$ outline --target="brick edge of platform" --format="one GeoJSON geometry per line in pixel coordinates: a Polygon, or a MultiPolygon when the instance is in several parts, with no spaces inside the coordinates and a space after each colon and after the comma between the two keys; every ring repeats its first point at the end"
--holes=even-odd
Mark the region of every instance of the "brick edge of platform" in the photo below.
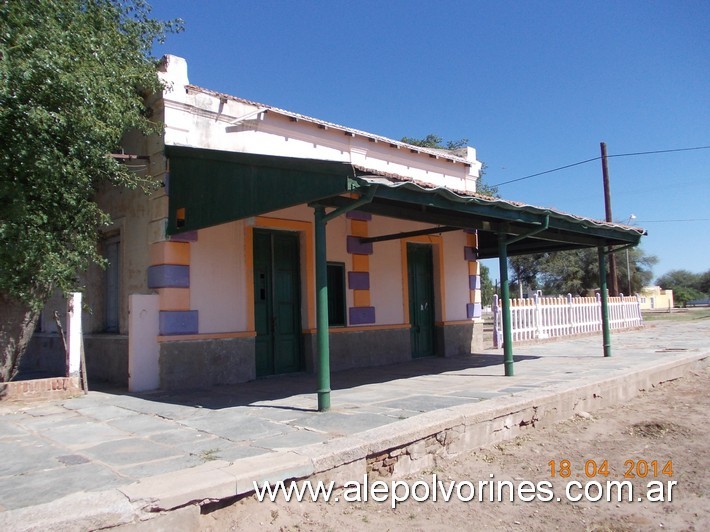
{"type": "Polygon", "coordinates": [[[50,400],[56,400],[67,399],[82,394],[79,377],[54,377],[48,378],[0,383],[0,401],[4,402],[27,401],[50,400]]]}

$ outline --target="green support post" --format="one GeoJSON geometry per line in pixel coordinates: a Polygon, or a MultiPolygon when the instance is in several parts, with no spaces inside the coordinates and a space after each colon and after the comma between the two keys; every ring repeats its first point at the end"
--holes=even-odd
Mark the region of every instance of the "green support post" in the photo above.
{"type": "Polygon", "coordinates": [[[538,226],[530,231],[509,239],[504,231],[498,232],[498,249],[501,289],[501,295],[503,326],[503,341],[505,373],[506,376],[514,376],[514,365],[512,341],[512,332],[509,285],[508,279],[507,246],[535,235],[549,229],[549,213],[546,213],[538,226]]]}
{"type": "Polygon", "coordinates": [[[611,345],[608,306],[608,296],[606,268],[606,253],[603,247],[598,247],[599,270],[600,282],[601,307],[604,357],[611,357],[611,345]]]}
{"type": "Polygon", "coordinates": [[[309,204],[314,208],[315,229],[316,311],[318,365],[317,375],[318,379],[318,410],[322,412],[329,410],[331,405],[329,330],[328,309],[326,225],[329,221],[371,202],[374,197],[378,186],[369,186],[359,199],[345,206],[336,209],[327,214],[325,212],[325,207],[316,203],[309,204]]]}
{"type": "Polygon", "coordinates": [[[514,376],[514,364],[512,343],[511,322],[510,299],[508,276],[507,250],[506,233],[499,233],[498,237],[499,265],[500,273],[501,295],[503,326],[503,340],[504,358],[505,376],[514,376]]]}
{"type": "Polygon", "coordinates": [[[315,245],[316,295],[317,329],[318,371],[318,410],[322,412],[330,409],[330,394],[331,390],[330,383],[329,327],[328,318],[328,299],[326,245],[326,231],[325,208],[319,205],[314,206],[315,214],[315,245]]]}

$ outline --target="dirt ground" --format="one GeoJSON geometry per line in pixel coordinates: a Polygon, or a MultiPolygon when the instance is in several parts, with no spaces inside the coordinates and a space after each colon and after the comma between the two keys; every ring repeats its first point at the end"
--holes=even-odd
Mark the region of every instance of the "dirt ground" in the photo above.
{"type": "MultiPolygon", "coordinates": [[[[588,530],[592,531],[671,530],[710,530],[710,481],[707,476],[710,469],[710,426],[706,420],[710,409],[710,367],[645,391],[628,404],[602,410],[545,428],[531,428],[529,433],[514,440],[440,461],[435,468],[405,479],[412,487],[418,480],[431,484],[434,473],[446,488],[451,481],[472,481],[476,487],[479,480],[510,480],[517,486],[524,481],[551,483],[554,496],[551,501],[513,502],[499,502],[480,501],[460,502],[454,493],[451,501],[405,501],[392,510],[390,502],[345,502],[343,489],[334,494],[341,496],[338,502],[285,502],[281,496],[276,502],[259,502],[252,496],[202,516],[201,529],[214,531],[257,529],[284,530],[453,530],[588,530]],[[626,472],[635,474],[633,501],[569,502],[565,495],[565,487],[569,481],[587,482],[596,481],[605,486],[607,481],[624,481],[626,472]],[[647,494],[647,482],[662,481],[665,491],[666,502],[638,501],[638,496],[647,494]],[[570,461],[569,476],[562,479],[563,469],[562,460],[570,461]],[[672,500],[668,502],[668,481],[678,482],[672,488],[672,500]],[[551,460],[555,466],[555,478],[551,473],[551,460]],[[667,465],[672,460],[672,477],[667,465]]],[[[569,494],[575,497],[584,493],[576,484],[569,494]]],[[[593,498],[597,492],[592,484],[589,494],[593,498]]],[[[460,492],[466,498],[471,492],[465,488],[460,492]]],[[[417,493],[423,498],[423,487],[417,493]]]]}

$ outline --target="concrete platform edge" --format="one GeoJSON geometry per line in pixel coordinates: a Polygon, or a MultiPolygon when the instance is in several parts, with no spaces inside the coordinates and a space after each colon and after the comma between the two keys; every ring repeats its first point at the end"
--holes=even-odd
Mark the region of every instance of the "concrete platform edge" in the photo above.
{"type": "Polygon", "coordinates": [[[231,462],[218,461],[200,466],[152,477],[116,489],[99,492],[79,492],[48,503],[0,513],[0,530],[92,530],[121,526],[126,529],[162,515],[167,511],[251,493],[253,482],[295,479],[334,480],[340,485],[347,481],[362,481],[364,475],[401,477],[430,467],[439,459],[513,438],[529,430],[568,419],[580,412],[590,412],[631,399],[639,393],[661,383],[681,377],[710,363],[710,352],[673,358],[670,362],[629,369],[606,379],[585,383],[579,380],[483,401],[432,411],[352,436],[231,462]]]}

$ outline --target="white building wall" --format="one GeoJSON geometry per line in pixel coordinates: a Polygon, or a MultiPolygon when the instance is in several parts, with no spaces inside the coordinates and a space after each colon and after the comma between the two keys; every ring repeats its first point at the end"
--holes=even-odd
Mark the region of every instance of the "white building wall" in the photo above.
{"type": "Polygon", "coordinates": [[[481,166],[472,147],[460,151],[468,164],[460,159],[453,161],[450,156],[429,152],[363,132],[357,133],[341,126],[324,124],[319,121],[272,108],[264,107],[188,85],[187,66],[183,58],[168,56],[168,72],[160,74],[172,87],[165,94],[165,144],[220,150],[349,162],[371,169],[409,177],[427,183],[459,190],[474,191],[481,166]]]}
{"type": "MultiPolygon", "coordinates": [[[[404,324],[404,288],[402,272],[402,257],[400,240],[375,243],[373,248],[374,252],[370,259],[370,283],[371,302],[376,310],[377,323],[385,325],[404,324]]],[[[373,234],[384,234],[385,227],[382,218],[372,218],[380,222],[374,226],[378,228],[373,230],[373,234]]]]}
{"type": "Polygon", "coordinates": [[[217,333],[241,331],[247,331],[247,309],[244,303],[247,284],[244,256],[244,236],[243,222],[231,222],[199,231],[199,239],[191,244],[190,287],[191,308],[199,311],[199,333],[217,333]]]}
{"type": "Polygon", "coordinates": [[[467,319],[466,312],[466,306],[470,301],[468,264],[464,257],[464,248],[466,244],[466,235],[461,231],[443,234],[444,248],[444,275],[445,291],[446,321],[459,321],[467,319]]]}
{"type": "MultiPolygon", "coordinates": [[[[406,322],[405,295],[408,291],[408,287],[405,282],[404,271],[406,267],[406,247],[402,243],[402,239],[374,243],[373,253],[370,257],[370,266],[371,298],[372,304],[376,309],[377,324],[402,324],[406,322]]],[[[426,224],[397,219],[375,216],[371,223],[371,236],[400,233],[425,229],[433,227],[426,224]]],[[[442,303],[440,296],[439,284],[441,280],[440,262],[438,258],[438,245],[434,245],[433,263],[435,302],[435,314],[437,322],[442,320],[442,303]]],[[[413,240],[419,242],[434,240],[426,238],[413,240]]]]}

